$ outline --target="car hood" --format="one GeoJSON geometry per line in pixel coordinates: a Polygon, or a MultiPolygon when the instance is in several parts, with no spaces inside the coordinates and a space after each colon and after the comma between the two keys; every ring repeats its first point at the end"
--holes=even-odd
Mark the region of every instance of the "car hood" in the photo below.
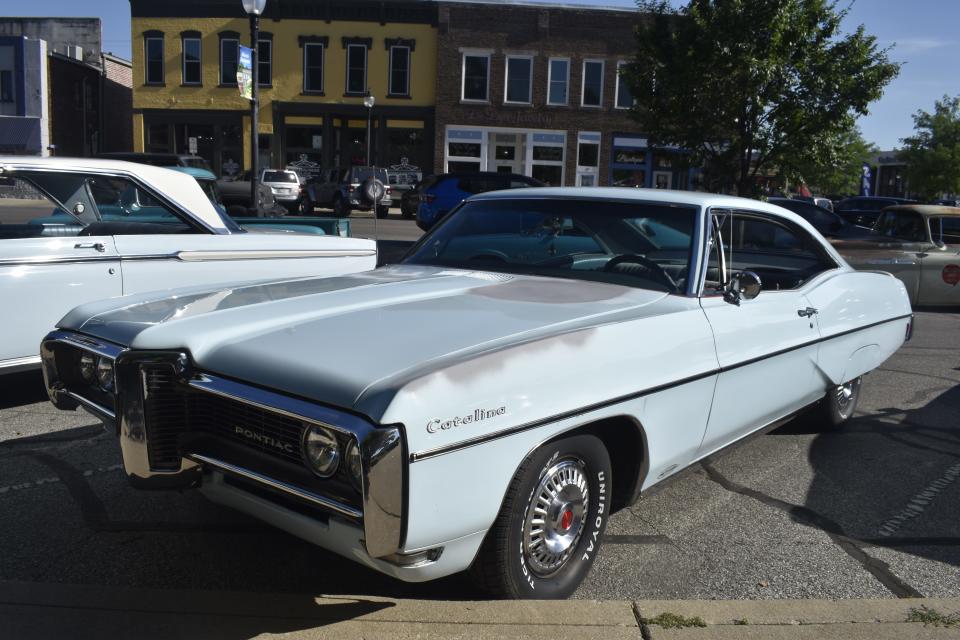
{"type": "Polygon", "coordinates": [[[355,410],[377,419],[390,395],[405,384],[430,373],[494,351],[617,321],[667,311],[671,297],[664,293],[594,282],[400,265],[343,277],[286,280],[211,290],[177,290],[176,295],[147,294],[82,305],[68,314],[58,326],[139,350],[186,350],[199,369],[355,410]]]}

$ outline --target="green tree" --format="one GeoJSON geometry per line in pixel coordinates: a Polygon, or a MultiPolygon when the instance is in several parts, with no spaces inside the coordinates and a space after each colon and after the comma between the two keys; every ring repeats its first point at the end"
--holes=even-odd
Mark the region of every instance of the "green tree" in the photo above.
{"type": "Polygon", "coordinates": [[[754,195],[757,175],[782,167],[823,165],[839,154],[843,133],[852,130],[856,117],[867,112],[867,106],[882,95],[883,89],[900,70],[861,25],[851,34],[841,34],[840,25],[847,13],[830,0],[692,0],[677,12],[665,0],[637,0],[643,15],[637,27],[637,55],[623,75],[637,101],[631,112],[654,144],[674,144],[691,151],[691,161],[704,166],[712,190],[733,188],[741,195],[754,195]]]}
{"type": "Polygon", "coordinates": [[[818,154],[812,158],[804,158],[805,161],[788,163],[782,167],[783,172],[794,181],[803,183],[823,194],[847,194],[859,192],[862,167],[863,163],[869,161],[879,150],[878,146],[866,142],[856,126],[839,133],[837,139],[826,148],[832,153],[818,154]]]}
{"type": "Polygon", "coordinates": [[[936,101],[933,114],[920,110],[914,115],[915,135],[902,139],[904,147],[897,156],[908,164],[907,173],[910,190],[925,199],[933,199],[945,193],[953,195],[960,194],[960,97],[944,96],[942,100],[936,101]]]}

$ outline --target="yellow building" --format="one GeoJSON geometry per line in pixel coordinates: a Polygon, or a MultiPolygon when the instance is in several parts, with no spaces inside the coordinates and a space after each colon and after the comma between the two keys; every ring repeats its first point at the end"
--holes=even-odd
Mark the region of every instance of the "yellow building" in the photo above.
{"type": "MultiPolygon", "coordinates": [[[[260,25],[258,71],[260,75],[259,167],[282,167],[292,163],[329,167],[367,163],[367,117],[371,118],[371,161],[380,166],[405,164],[433,168],[437,49],[436,7],[433,3],[387,0],[268,0],[260,25]],[[368,93],[376,99],[370,111],[362,103],[368,93]]],[[[250,46],[250,28],[240,0],[132,0],[134,151],[192,153],[205,157],[218,175],[233,175],[250,165],[250,101],[240,96],[236,80],[238,45],[250,46]]]]}

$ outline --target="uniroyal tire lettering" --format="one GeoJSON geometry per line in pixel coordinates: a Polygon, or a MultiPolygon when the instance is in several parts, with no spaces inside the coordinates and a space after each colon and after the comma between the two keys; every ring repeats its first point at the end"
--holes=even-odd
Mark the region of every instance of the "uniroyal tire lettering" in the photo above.
{"type": "Polygon", "coordinates": [[[588,545],[582,556],[582,561],[588,561],[595,549],[599,534],[603,521],[602,516],[604,512],[605,502],[605,479],[604,472],[600,471],[597,476],[599,485],[598,496],[598,507],[597,516],[594,523],[595,527],[588,540],[588,545]]]}

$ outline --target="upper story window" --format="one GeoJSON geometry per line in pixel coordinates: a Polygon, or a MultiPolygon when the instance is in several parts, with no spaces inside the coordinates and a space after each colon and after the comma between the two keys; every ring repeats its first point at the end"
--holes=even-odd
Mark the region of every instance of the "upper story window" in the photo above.
{"type": "Polygon", "coordinates": [[[181,33],[182,53],[182,85],[202,85],[202,59],[201,36],[200,32],[196,31],[185,31],[181,33]]]}
{"type": "Polygon", "coordinates": [[[391,39],[386,39],[385,43],[389,53],[389,61],[388,96],[408,97],[410,93],[411,54],[415,46],[415,40],[391,39]]]}
{"type": "Polygon", "coordinates": [[[583,70],[581,106],[598,107],[602,106],[603,88],[604,60],[585,60],[583,63],[583,70]]]}
{"type": "Polygon", "coordinates": [[[264,32],[260,32],[257,40],[258,44],[257,58],[258,62],[258,76],[257,80],[259,86],[272,86],[272,55],[273,51],[272,44],[272,34],[264,32]]]}
{"type": "Polygon", "coordinates": [[[570,61],[566,58],[550,58],[548,65],[548,87],[547,104],[552,105],[567,105],[569,98],[569,81],[570,61]]]}
{"type": "Polygon", "coordinates": [[[346,38],[341,39],[346,50],[346,65],[345,94],[362,95],[367,92],[367,52],[372,43],[372,38],[346,38]]]}
{"type": "Polygon", "coordinates": [[[15,59],[13,46],[0,46],[0,102],[5,103],[11,103],[15,101],[14,83],[13,81],[14,77],[15,59]]]}
{"type": "Polygon", "coordinates": [[[325,52],[329,39],[325,36],[299,36],[298,40],[303,52],[303,93],[322,94],[324,90],[324,66],[325,52]]]}
{"type": "Polygon", "coordinates": [[[626,69],[627,62],[620,60],[617,64],[617,78],[615,102],[615,107],[619,109],[628,109],[633,106],[634,100],[629,88],[624,78],[623,74],[626,69]]]}
{"type": "Polygon", "coordinates": [[[532,72],[533,60],[531,56],[514,56],[508,55],[506,61],[505,96],[504,102],[516,104],[530,104],[532,95],[532,72]]]}
{"type": "Polygon", "coordinates": [[[219,84],[223,86],[234,86],[238,83],[236,78],[239,53],[239,34],[236,32],[228,32],[219,33],[220,39],[219,47],[220,49],[220,61],[219,84]]]}
{"type": "Polygon", "coordinates": [[[163,85],[165,80],[164,57],[164,36],[163,32],[157,31],[148,31],[144,33],[144,46],[145,74],[144,83],[150,85],[163,85]]]}
{"type": "Polygon", "coordinates": [[[490,53],[465,53],[463,57],[462,70],[462,101],[489,101],[489,87],[490,53]]]}

